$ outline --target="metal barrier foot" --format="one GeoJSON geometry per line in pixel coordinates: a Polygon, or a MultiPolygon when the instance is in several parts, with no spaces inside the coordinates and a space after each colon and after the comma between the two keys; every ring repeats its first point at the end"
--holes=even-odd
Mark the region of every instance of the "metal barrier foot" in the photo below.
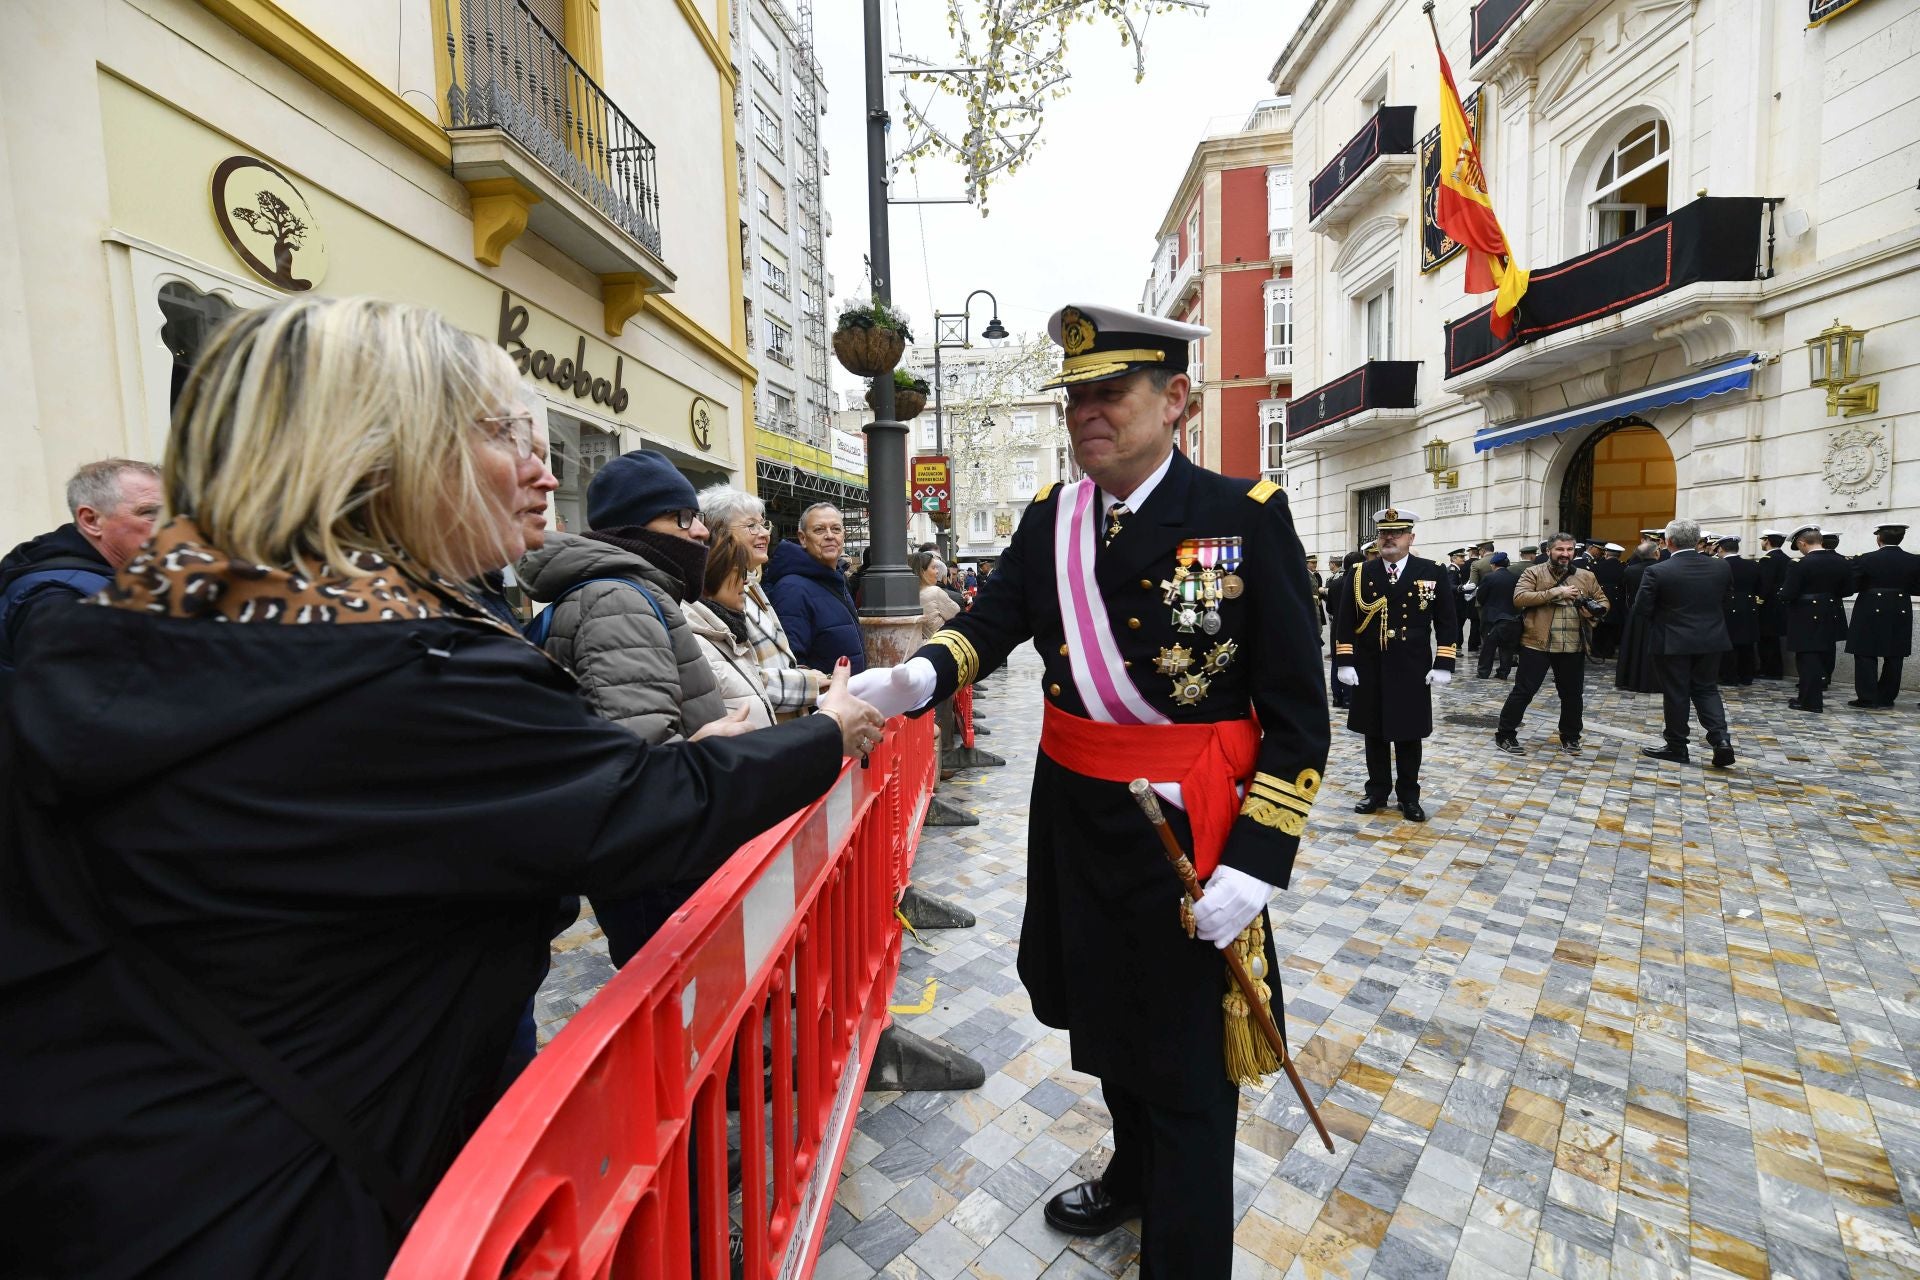
{"type": "Polygon", "coordinates": [[[955,827],[980,825],[978,818],[943,800],[936,794],[930,798],[925,825],[932,827],[955,827]]]}
{"type": "Polygon", "coordinates": [[[897,908],[914,929],[971,928],[977,923],[975,914],[948,900],[930,895],[911,883],[906,887],[897,908]]]}
{"type": "Polygon", "coordinates": [[[1005,766],[1006,762],[1004,758],[980,748],[954,747],[942,753],[941,760],[942,769],[952,769],[956,770],[981,767],[1005,766]]]}
{"type": "Polygon", "coordinates": [[[866,1090],[937,1091],[971,1090],[983,1086],[986,1075],[983,1066],[958,1050],[914,1034],[895,1024],[885,1028],[880,1035],[866,1090]]]}

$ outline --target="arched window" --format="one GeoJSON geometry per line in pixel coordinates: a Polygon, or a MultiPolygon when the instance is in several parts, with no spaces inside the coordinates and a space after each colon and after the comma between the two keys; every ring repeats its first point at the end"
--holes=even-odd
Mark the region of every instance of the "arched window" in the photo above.
{"type": "Polygon", "coordinates": [[[1629,126],[1599,163],[1588,197],[1590,245],[1596,248],[1620,239],[1668,213],[1670,132],[1665,120],[1655,117],[1629,126]]]}

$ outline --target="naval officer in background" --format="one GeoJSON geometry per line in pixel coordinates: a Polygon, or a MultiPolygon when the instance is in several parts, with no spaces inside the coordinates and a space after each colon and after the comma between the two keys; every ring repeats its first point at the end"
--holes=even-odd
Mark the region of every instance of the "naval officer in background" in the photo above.
{"type": "Polygon", "coordinates": [[[1232,480],[1192,464],[1174,445],[1189,399],[1188,344],[1208,330],[1110,306],[1076,305],[1054,314],[1048,332],[1063,348],[1068,432],[1085,479],[1040,490],[976,601],[900,667],[855,679],[886,714],[918,709],[995,670],[1015,646],[1032,640],[1044,663],[1044,721],[1030,807],[1027,900],[1017,963],[1039,1021],[1069,1031],[1074,1069],[1098,1076],[1113,1119],[1115,1151],[1102,1176],[1055,1195],[1044,1208],[1048,1223],[1074,1235],[1101,1235],[1136,1215],[1142,1219],[1142,1280],[1228,1280],[1232,1269],[1234,1143],[1239,1095],[1223,1050],[1228,973],[1219,949],[1232,945],[1276,971],[1263,906],[1287,881],[1325,766],[1330,734],[1310,579],[1284,494],[1273,482],[1232,480]],[[1169,821],[1206,883],[1191,913],[1196,937],[1183,928],[1180,884],[1126,786],[1139,775],[1157,784],[1169,821]]]}

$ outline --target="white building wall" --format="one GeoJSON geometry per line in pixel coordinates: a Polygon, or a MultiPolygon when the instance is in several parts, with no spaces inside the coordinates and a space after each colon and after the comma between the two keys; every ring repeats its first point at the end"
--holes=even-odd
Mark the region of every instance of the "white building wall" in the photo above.
{"type": "Polygon", "coordinates": [[[1678,511],[1743,534],[1814,520],[1843,532],[1842,551],[1869,550],[1871,525],[1886,519],[1920,522],[1920,291],[1913,272],[1920,262],[1920,0],[1866,0],[1819,28],[1806,29],[1804,4],[1720,0],[1615,0],[1587,11],[1533,58],[1511,60],[1498,81],[1480,84],[1468,58],[1469,0],[1440,0],[1435,17],[1462,92],[1489,95],[1483,148],[1499,213],[1526,266],[1542,271],[1588,249],[1587,181],[1624,121],[1655,110],[1671,125],[1669,207],[1709,194],[1781,197],[1773,240],[1775,274],[1725,309],[1725,320],[1698,320],[1620,346],[1603,320],[1580,346],[1577,359],[1549,373],[1520,374],[1492,400],[1444,380],[1443,324],[1485,303],[1462,295],[1464,256],[1423,277],[1418,271],[1418,181],[1374,197],[1337,236],[1309,231],[1307,184],[1366,119],[1360,95],[1385,74],[1388,104],[1416,106],[1416,139],[1437,123],[1438,73],[1427,21],[1412,0],[1368,0],[1324,8],[1276,68],[1275,91],[1292,94],[1298,187],[1295,262],[1297,396],[1361,363],[1351,291],[1390,269],[1396,282],[1398,358],[1419,360],[1417,420],[1384,434],[1314,453],[1295,445],[1290,478],[1294,510],[1308,549],[1327,554],[1353,545],[1355,491],[1390,483],[1394,500],[1424,513],[1420,540],[1429,553],[1485,536],[1512,545],[1550,531],[1560,518],[1560,483],[1587,430],[1475,455],[1470,443],[1493,407],[1508,419],[1580,404],[1749,350],[1765,357],[1752,391],[1651,413],[1676,458],[1678,511]],[[1805,341],[1838,317],[1869,334],[1867,376],[1880,383],[1881,413],[1869,418],[1828,417],[1823,392],[1808,388],[1805,341]],[[1883,440],[1892,464],[1871,494],[1838,494],[1826,475],[1829,452],[1860,427],[1883,440]],[[1437,489],[1422,468],[1420,446],[1436,436],[1448,442],[1460,489],[1437,489]]]}

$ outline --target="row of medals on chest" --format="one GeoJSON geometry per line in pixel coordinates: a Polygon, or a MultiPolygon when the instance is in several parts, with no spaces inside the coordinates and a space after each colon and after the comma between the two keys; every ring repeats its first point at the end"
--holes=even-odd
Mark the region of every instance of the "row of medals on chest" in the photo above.
{"type": "MultiPolygon", "coordinates": [[[[1187,539],[1178,544],[1173,578],[1161,582],[1164,602],[1170,607],[1173,629],[1190,635],[1197,630],[1211,637],[1221,630],[1220,604],[1240,598],[1245,586],[1237,571],[1242,562],[1242,539],[1236,536],[1187,539]]],[[[1238,645],[1232,640],[1217,642],[1201,658],[1196,670],[1193,649],[1178,644],[1160,649],[1155,669],[1172,680],[1174,701],[1181,705],[1197,705],[1207,694],[1212,677],[1224,671],[1237,655],[1238,645]]]]}

